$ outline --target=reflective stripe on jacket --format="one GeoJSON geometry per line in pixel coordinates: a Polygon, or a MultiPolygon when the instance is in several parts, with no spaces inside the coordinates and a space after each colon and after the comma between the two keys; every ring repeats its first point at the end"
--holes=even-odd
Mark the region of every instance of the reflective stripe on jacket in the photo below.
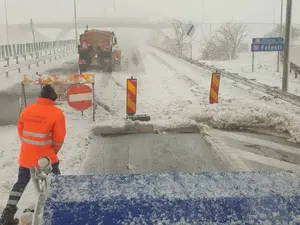
{"type": "Polygon", "coordinates": [[[19,161],[20,166],[27,168],[33,165],[37,167],[38,165],[38,159],[43,156],[48,156],[51,160],[51,164],[58,162],[57,152],[61,149],[63,144],[66,133],[65,122],[65,118],[62,111],[58,108],[54,106],[54,102],[51,100],[43,98],[38,98],[37,102],[33,104],[27,106],[23,111],[19,119],[18,124],[18,132],[20,137],[21,143],[21,150],[20,154],[19,161]]]}

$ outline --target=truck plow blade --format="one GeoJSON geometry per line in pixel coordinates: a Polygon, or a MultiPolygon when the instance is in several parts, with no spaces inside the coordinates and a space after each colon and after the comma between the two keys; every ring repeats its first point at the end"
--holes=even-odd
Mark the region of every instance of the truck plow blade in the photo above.
{"type": "Polygon", "coordinates": [[[53,178],[51,191],[46,202],[43,216],[45,225],[78,224],[158,224],[296,224],[300,218],[300,183],[299,174],[294,172],[224,172],[220,173],[210,173],[190,174],[186,173],[166,174],[156,174],[102,175],[58,176],[53,178]]]}

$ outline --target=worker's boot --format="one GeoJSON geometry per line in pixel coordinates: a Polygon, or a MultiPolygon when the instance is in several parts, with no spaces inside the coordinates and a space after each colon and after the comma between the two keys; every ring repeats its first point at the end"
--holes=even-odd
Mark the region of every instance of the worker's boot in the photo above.
{"type": "Polygon", "coordinates": [[[0,219],[0,225],[17,225],[19,224],[19,220],[14,218],[15,214],[16,213],[18,208],[16,206],[8,205],[3,211],[3,212],[0,219]]]}

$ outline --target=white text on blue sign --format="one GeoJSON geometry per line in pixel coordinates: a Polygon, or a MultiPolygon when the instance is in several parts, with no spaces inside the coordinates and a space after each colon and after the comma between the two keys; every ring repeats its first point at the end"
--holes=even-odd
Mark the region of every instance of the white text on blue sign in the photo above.
{"type": "Polygon", "coordinates": [[[283,51],[284,49],[284,45],[283,43],[280,43],[276,44],[252,44],[252,52],[261,51],[283,51]]]}

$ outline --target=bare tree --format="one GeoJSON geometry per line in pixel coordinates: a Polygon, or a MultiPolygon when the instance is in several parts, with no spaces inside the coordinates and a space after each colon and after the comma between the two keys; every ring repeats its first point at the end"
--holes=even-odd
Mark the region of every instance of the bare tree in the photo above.
{"type": "Polygon", "coordinates": [[[202,59],[207,60],[212,59],[216,59],[217,57],[217,50],[218,46],[216,44],[216,40],[215,42],[214,37],[211,37],[207,40],[205,40],[205,43],[203,48],[201,49],[202,59]]]}
{"type": "Polygon", "coordinates": [[[225,23],[217,32],[217,36],[218,40],[222,47],[223,45],[224,47],[225,53],[229,59],[236,59],[238,56],[238,49],[247,35],[246,29],[246,25],[242,23],[225,23]]]}
{"type": "MultiPolygon", "coordinates": [[[[280,37],[281,35],[281,26],[278,24],[271,30],[272,31],[268,33],[264,36],[267,37],[280,37]]],[[[292,40],[298,40],[296,39],[300,38],[300,29],[295,27],[292,27],[292,29],[291,36],[292,40]]],[[[286,36],[285,35],[285,25],[283,25],[282,30],[282,37],[286,36]]]]}
{"type": "Polygon", "coordinates": [[[202,54],[202,58],[207,60],[208,59],[222,59],[229,60],[236,59],[238,56],[239,50],[241,46],[243,41],[247,35],[247,28],[245,24],[241,23],[227,23],[222,25],[220,29],[216,31],[214,35],[207,40],[205,45],[201,52],[202,54]]]}
{"type": "Polygon", "coordinates": [[[181,21],[178,20],[174,18],[169,22],[172,24],[174,35],[174,41],[176,45],[176,53],[182,56],[187,47],[186,41],[187,36],[185,32],[184,27],[185,24],[181,21]]]}

